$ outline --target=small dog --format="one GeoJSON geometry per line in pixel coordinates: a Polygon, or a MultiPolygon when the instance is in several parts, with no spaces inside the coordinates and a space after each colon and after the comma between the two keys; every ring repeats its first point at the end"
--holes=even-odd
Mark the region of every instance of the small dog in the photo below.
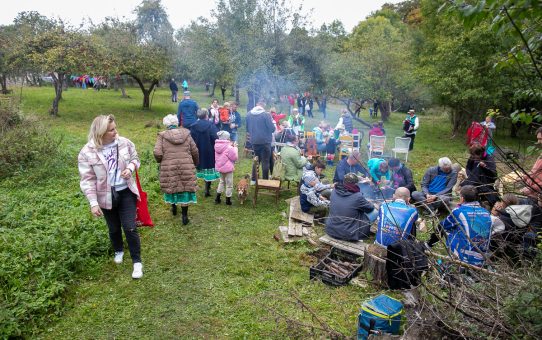
{"type": "Polygon", "coordinates": [[[238,197],[240,204],[243,204],[247,197],[248,197],[249,191],[250,179],[250,175],[246,174],[243,178],[238,181],[237,187],[238,197]]]}

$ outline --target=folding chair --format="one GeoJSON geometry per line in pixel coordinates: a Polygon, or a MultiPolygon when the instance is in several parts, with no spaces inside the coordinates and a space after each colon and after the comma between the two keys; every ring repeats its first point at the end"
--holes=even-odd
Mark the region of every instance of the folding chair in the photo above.
{"type": "Polygon", "coordinates": [[[362,139],[362,132],[358,132],[357,134],[353,134],[353,150],[355,151],[359,151],[362,139]]]}
{"type": "Polygon", "coordinates": [[[395,146],[392,150],[395,158],[397,158],[397,153],[401,154],[402,153],[406,154],[405,159],[405,163],[407,163],[408,159],[409,147],[411,139],[412,138],[395,137],[395,146]]]}
{"type": "Polygon", "coordinates": [[[261,179],[259,177],[260,174],[258,157],[256,156],[253,161],[253,165],[255,168],[255,181],[253,199],[253,207],[256,207],[257,197],[259,193],[264,194],[271,195],[275,195],[275,203],[278,204],[278,202],[281,186],[281,180],[277,180],[261,179]],[[270,192],[258,192],[263,189],[263,190],[272,191],[270,192]]]}
{"type": "Polygon", "coordinates": [[[368,160],[374,157],[375,156],[383,156],[385,148],[386,136],[378,136],[372,135],[374,136],[370,136],[369,141],[368,160]]]}
{"type": "Polygon", "coordinates": [[[351,136],[340,136],[339,139],[340,143],[339,148],[339,160],[342,160],[343,156],[349,156],[351,152],[352,152],[354,148],[353,143],[354,145],[354,138],[351,136]]]}

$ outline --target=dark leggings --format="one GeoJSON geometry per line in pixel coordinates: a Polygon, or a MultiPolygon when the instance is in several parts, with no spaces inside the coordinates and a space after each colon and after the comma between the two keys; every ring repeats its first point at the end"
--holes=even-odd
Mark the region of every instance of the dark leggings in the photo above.
{"type": "Polygon", "coordinates": [[[110,209],[102,209],[107,224],[109,229],[109,236],[115,252],[123,251],[123,246],[122,231],[123,229],[126,238],[133,263],[141,262],[140,249],[140,240],[136,225],[136,208],[137,196],[127,188],[118,192],[119,195],[117,207],[110,209]]]}

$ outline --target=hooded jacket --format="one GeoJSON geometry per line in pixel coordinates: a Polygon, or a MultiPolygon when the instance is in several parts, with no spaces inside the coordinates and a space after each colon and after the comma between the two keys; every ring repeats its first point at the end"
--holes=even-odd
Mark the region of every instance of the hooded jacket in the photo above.
{"type": "Polygon", "coordinates": [[[195,165],[197,165],[199,160],[199,155],[197,147],[190,134],[189,130],[181,127],[177,129],[167,130],[159,133],[156,142],[153,153],[156,160],[160,165],[159,179],[162,192],[170,194],[184,192],[196,192],[197,188],[196,183],[195,165]]]}
{"type": "Polygon", "coordinates": [[[238,150],[236,147],[232,146],[230,140],[223,140],[219,139],[215,141],[215,168],[218,172],[223,173],[228,173],[233,172],[235,168],[234,163],[238,158],[238,150]]]}
{"type": "Polygon", "coordinates": [[[218,138],[217,133],[218,131],[216,127],[211,121],[198,119],[195,124],[191,126],[190,131],[192,138],[196,144],[199,152],[199,162],[197,169],[201,170],[206,169],[214,169],[215,163],[215,157],[214,146],[215,142],[218,138]]]}
{"type": "Polygon", "coordinates": [[[354,193],[349,191],[344,188],[343,184],[337,184],[331,195],[329,211],[329,215],[326,221],[326,225],[325,230],[328,235],[341,240],[356,241],[369,237],[370,225],[369,219],[366,214],[371,212],[375,209],[374,205],[366,200],[361,192],[354,193]]]}
{"type": "Polygon", "coordinates": [[[255,106],[247,115],[247,132],[249,133],[250,139],[251,144],[255,145],[262,144],[272,144],[272,135],[275,130],[274,122],[270,114],[267,112],[260,106],[255,106]]]}

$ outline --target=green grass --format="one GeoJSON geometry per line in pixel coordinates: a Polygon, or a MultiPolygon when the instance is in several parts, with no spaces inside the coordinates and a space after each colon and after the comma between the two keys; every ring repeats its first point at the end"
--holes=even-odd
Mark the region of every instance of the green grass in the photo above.
{"type": "MultiPolygon", "coordinates": [[[[94,259],[86,263],[77,263],[75,276],[70,276],[55,295],[56,305],[49,308],[42,321],[33,319],[30,329],[44,338],[91,338],[264,337],[276,338],[317,336],[323,334],[306,332],[280,321],[277,312],[287,319],[317,324],[292,298],[292,294],[298,296],[330,326],[347,335],[355,335],[357,314],[361,301],[378,292],[373,286],[365,289],[352,286],[332,288],[321,283],[309,281],[309,267],[314,259],[306,255],[315,249],[307,243],[284,245],[272,239],[278,227],[288,223],[281,213],[287,211],[284,200],[295,193],[282,193],[278,205],[271,196],[259,198],[257,209],[252,208],[251,203],[240,206],[234,197],[234,206],[215,205],[212,198],[205,198],[198,191],[198,204],[189,208],[190,224],[182,227],[179,216],[174,217],[169,214],[169,206],[162,201],[152,149],[164,114],[176,112],[176,105],[169,100],[169,91],[160,88],[153,97],[152,111],[141,110],[142,99],[139,89],[128,89],[131,99],[122,99],[119,92],[70,89],[64,93],[57,119],[46,114],[53,96],[53,88],[23,88],[22,107],[27,114],[36,116],[58,137],[62,137],[61,156],[36,169],[31,169],[0,183],[0,212],[6,212],[21,225],[28,223],[62,229],[66,235],[78,236],[73,231],[94,232],[95,243],[88,249],[80,249],[94,259]],[[86,200],[79,190],[76,154],[84,144],[90,123],[96,115],[115,113],[119,133],[135,143],[142,160],[141,174],[143,188],[149,193],[150,211],[156,227],[141,229],[144,279],[132,281],[129,255],[123,265],[113,265],[107,235],[105,221],[91,218],[86,200]]],[[[465,150],[462,139],[449,140],[450,127],[445,116],[420,116],[420,127],[414,151],[408,157],[418,184],[427,166],[436,164],[438,158],[444,156],[465,161],[465,150]]],[[[389,138],[402,135],[401,127],[404,114],[394,114],[386,127],[389,138]]],[[[242,158],[235,171],[236,180],[250,171],[250,160],[242,158]]],[[[198,89],[192,89],[194,98],[202,106],[207,107],[212,100],[198,89]]],[[[335,125],[340,106],[330,104],[330,121],[335,125]]],[[[319,119],[308,119],[306,125],[311,129],[319,119]]],[[[326,171],[329,178],[334,174],[332,167],[326,171]]],[[[515,141],[503,140],[506,145],[513,145],[515,141]]],[[[245,141],[243,127],[240,140],[245,141]]],[[[240,110],[244,118],[243,102],[240,110]]]]}

